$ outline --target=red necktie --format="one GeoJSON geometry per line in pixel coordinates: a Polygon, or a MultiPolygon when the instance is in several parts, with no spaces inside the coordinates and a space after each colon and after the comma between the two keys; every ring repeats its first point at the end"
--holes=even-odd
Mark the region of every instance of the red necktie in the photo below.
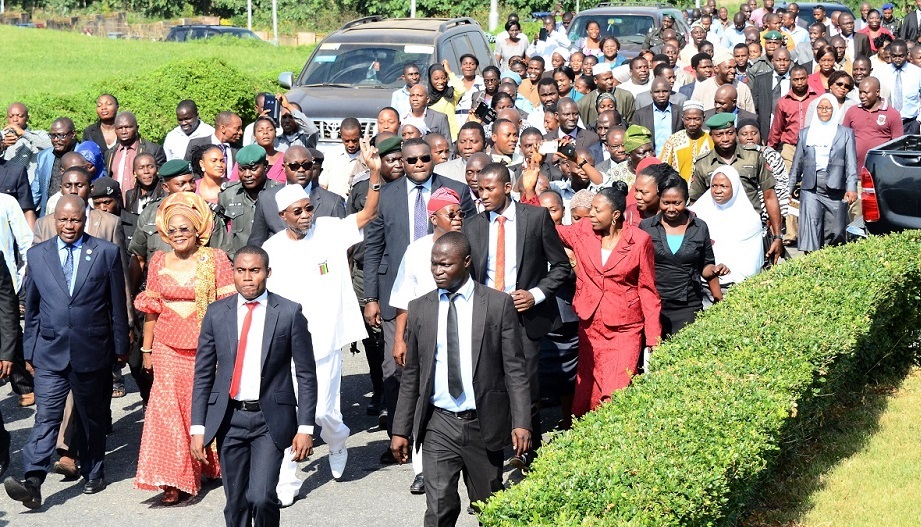
{"type": "Polygon", "coordinates": [[[494,288],[499,291],[504,291],[505,287],[505,237],[504,224],[507,218],[503,216],[498,216],[496,258],[495,271],[494,288]]]}
{"type": "Polygon", "coordinates": [[[253,311],[259,302],[246,302],[244,305],[249,309],[245,316],[239,340],[235,362],[229,393],[231,398],[235,398],[239,392],[248,334],[251,324],[253,315],[253,311]]]}

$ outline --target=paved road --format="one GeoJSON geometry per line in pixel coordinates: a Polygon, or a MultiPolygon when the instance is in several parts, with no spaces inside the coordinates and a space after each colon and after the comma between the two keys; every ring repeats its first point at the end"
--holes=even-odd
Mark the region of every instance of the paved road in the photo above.
{"type": "MultiPolygon", "coordinates": [[[[328,448],[321,444],[316,448],[314,456],[301,465],[301,479],[305,480],[299,498],[293,506],[282,511],[282,525],[337,527],[376,526],[399,527],[421,525],[425,506],[424,496],[410,495],[408,488],[413,478],[411,466],[381,466],[378,458],[388,444],[387,433],[378,428],[377,419],[364,415],[370,389],[365,356],[346,353],[343,360],[342,408],[346,423],[352,430],[348,443],[350,457],[343,479],[337,482],[332,479],[327,459],[328,448]]],[[[106,490],[96,495],[82,496],[82,481],[62,481],[62,476],[50,474],[42,490],[45,503],[38,511],[29,511],[0,492],[0,526],[100,526],[189,527],[222,525],[225,499],[219,482],[207,484],[200,495],[187,503],[168,508],[159,505],[160,494],[134,489],[133,484],[143,420],[140,397],[129,380],[129,395],[113,400],[114,430],[108,439],[106,474],[110,484],[106,490]]],[[[0,388],[3,397],[0,407],[13,438],[11,474],[21,475],[21,451],[33,422],[34,408],[20,409],[8,385],[0,388]]],[[[475,518],[462,513],[458,526],[471,527],[478,525],[475,518]]],[[[460,492],[464,505],[467,498],[461,483],[460,492]]]]}

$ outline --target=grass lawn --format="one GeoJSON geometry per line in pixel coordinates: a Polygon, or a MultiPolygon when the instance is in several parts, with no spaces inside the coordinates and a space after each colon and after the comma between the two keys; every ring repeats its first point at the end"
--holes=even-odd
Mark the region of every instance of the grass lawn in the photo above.
{"type": "Polygon", "coordinates": [[[89,85],[102,80],[145,73],[173,60],[189,58],[223,58],[246,72],[259,76],[273,76],[282,71],[300,72],[314,46],[298,47],[275,47],[267,43],[222,39],[210,42],[173,43],[104,39],[97,37],[89,37],[76,33],[39,29],[24,29],[0,24],[0,40],[3,44],[0,56],[0,71],[9,72],[0,84],[0,106],[5,109],[9,103],[37,93],[64,95],[81,91],[89,85]]]}
{"type": "Polygon", "coordinates": [[[823,426],[816,441],[784,462],[775,481],[768,485],[755,511],[743,526],[750,527],[909,527],[921,525],[921,369],[915,368],[904,379],[867,387],[861,392],[842,397],[842,405],[823,426]]]}

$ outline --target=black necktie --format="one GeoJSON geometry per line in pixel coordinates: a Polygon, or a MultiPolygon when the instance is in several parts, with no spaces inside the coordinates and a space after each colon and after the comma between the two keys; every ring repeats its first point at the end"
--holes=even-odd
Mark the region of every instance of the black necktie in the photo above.
{"type": "Polygon", "coordinates": [[[781,87],[784,76],[776,75],[775,76],[776,83],[772,90],[772,109],[776,107],[777,103],[782,96],[781,87]]]}
{"type": "Polygon", "coordinates": [[[461,372],[458,327],[456,306],[454,302],[460,293],[448,293],[449,304],[447,318],[447,334],[448,378],[449,392],[453,399],[457,399],[464,393],[463,382],[461,372]]]}

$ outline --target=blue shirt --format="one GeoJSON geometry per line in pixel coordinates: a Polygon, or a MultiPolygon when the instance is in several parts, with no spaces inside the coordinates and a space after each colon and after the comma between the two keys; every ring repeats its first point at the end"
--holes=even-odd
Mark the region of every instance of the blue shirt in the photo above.
{"type": "Polygon", "coordinates": [[[673,134],[671,129],[672,123],[671,104],[667,104],[665,110],[659,110],[654,103],[652,106],[654,127],[654,141],[656,152],[656,156],[660,155],[666,141],[673,134]]]}
{"type": "MultiPolygon", "coordinates": [[[[82,253],[83,236],[82,236],[71,244],[75,247],[73,250],[73,273],[69,287],[69,294],[73,295],[74,285],[76,279],[78,268],[82,253]]],[[[57,240],[57,244],[60,262],[63,269],[68,254],[67,245],[58,235],[57,240]]]]}
{"type": "Polygon", "coordinates": [[[470,277],[457,291],[460,295],[453,301],[456,307],[461,373],[463,384],[463,392],[458,399],[453,398],[449,392],[448,375],[447,328],[447,317],[450,299],[447,290],[439,289],[438,320],[435,355],[434,386],[431,402],[434,406],[453,412],[476,410],[473,387],[472,332],[474,282],[470,277]]]}
{"type": "Polygon", "coordinates": [[[914,119],[918,117],[921,106],[921,69],[907,61],[901,69],[901,73],[897,75],[897,70],[894,65],[889,64],[872,73],[880,81],[881,85],[889,87],[893,106],[898,109],[903,119],[914,119]],[[898,92],[896,83],[901,80],[901,105],[894,100],[898,92]]]}

